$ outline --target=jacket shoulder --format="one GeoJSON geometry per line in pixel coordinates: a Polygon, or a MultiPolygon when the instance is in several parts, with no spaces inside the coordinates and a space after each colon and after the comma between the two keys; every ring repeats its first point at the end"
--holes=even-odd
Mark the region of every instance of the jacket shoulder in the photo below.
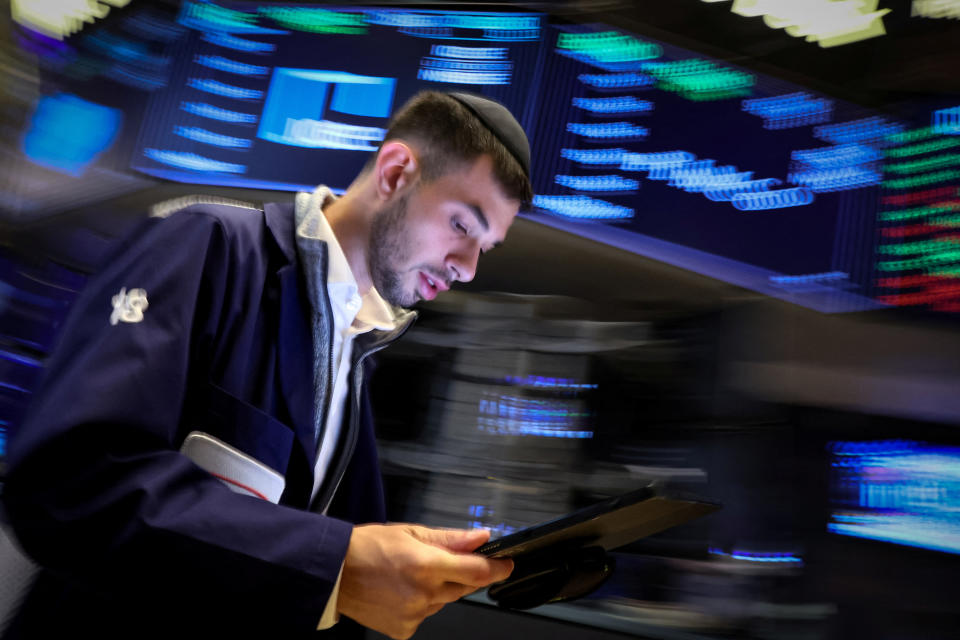
{"type": "Polygon", "coordinates": [[[229,231],[234,230],[240,231],[253,229],[262,224],[263,214],[263,206],[254,203],[222,197],[206,195],[188,195],[156,203],[150,207],[149,217],[153,219],[162,219],[185,216],[196,218],[206,218],[229,231]]]}
{"type": "Polygon", "coordinates": [[[230,245],[245,252],[252,246],[262,246],[267,237],[272,239],[290,261],[294,258],[293,242],[294,226],[292,204],[278,203],[259,204],[230,198],[208,195],[189,195],[160,202],[150,207],[150,219],[155,222],[159,219],[179,219],[181,223],[194,228],[204,222],[218,230],[230,245]]]}

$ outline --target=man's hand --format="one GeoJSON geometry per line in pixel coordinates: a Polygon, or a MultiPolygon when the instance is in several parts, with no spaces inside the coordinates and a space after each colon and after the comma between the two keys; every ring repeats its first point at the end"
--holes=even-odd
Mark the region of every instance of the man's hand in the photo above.
{"type": "Polygon", "coordinates": [[[433,529],[414,525],[399,524],[395,525],[363,525],[354,527],[344,563],[337,607],[339,612],[370,628],[396,639],[408,639],[425,618],[437,612],[446,604],[489,584],[506,579],[514,567],[512,560],[492,560],[471,552],[488,540],[489,532],[482,530],[459,530],[433,529]]]}

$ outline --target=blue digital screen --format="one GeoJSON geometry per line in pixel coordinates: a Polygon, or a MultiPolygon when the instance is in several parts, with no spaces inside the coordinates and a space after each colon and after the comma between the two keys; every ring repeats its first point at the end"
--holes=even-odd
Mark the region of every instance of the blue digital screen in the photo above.
{"type": "Polygon", "coordinates": [[[173,69],[168,87],[153,93],[133,160],[135,170],[177,181],[290,190],[311,190],[320,182],[340,191],[349,185],[384,137],[390,114],[416,92],[424,89],[466,91],[486,95],[507,105],[529,129],[533,119],[544,16],[532,13],[449,11],[271,4],[255,5],[217,5],[189,2],[183,4],[178,22],[189,31],[177,46],[179,62],[173,69]]]}
{"type": "Polygon", "coordinates": [[[960,448],[930,445],[926,443],[900,440],[837,442],[831,444],[831,496],[832,510],[827,529],[832,533],[960,554],[960,448]]]}
{"type": "Polygon", "coordinates": [[[176,181],[287,190],[310,190],[322,182],[337,191],[347,188],[385,134],[389,114],[421,89],[471,91],[499,100],[515,113],[531,139],[535,198],[531,219],[751,290],[824,312],[849,312],[900,306],[960,312],[960,153],[960,106],[949,102],[884,114],[746,67],[603,24],[568,24],[537,13],[311,6],[272,3],[235,5],[185,2],[177,19],[186,36],[177,42],[168,85],[153,92],[134,153],[135,170],[176,181]]]}
{"type": "Polygon", "coordinates": [[[536,220],[747,288],[827,312],[861,310],[886,306],[875,299],[873,230],[881,185],[884,136],[901,133],[905,126],[870,111],[774,78],[649,38],[601,24],[553,25],[547,27],[544,85],[552,88],[535,130],[536,220]]]}
{"type": "Polygon", "coordinates": [[[109,148],[117,137],[122,120],[122,112],[118,109],[91,102],[69,93],[60,93],[39,99],[22,143],[23,154],[34,163],[59,172],[78,177],[95,161],[97,156],[109,148]]]}

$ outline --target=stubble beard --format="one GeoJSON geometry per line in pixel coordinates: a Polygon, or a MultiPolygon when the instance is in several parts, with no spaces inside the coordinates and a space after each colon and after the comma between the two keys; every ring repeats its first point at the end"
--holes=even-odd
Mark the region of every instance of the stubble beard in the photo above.
{"type": "Polygon", "coordinates": [[[420,298],[417,291],[405,291],[402,275],[398,270],[398,265],[406,264],[409,258],[405,226],[409,193],[385,207],[375,216],[371,226],[369,249],[369,268],[373,285],[384,299],[395,306],[408,307],[416,303],[420,298]]]}

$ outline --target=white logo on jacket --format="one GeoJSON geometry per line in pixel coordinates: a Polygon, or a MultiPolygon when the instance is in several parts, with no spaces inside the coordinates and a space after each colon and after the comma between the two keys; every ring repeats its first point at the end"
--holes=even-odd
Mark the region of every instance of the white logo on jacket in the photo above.
{"type": "Polygon", "coordinates": [[[113,312],[110,317],[110,324],[115,325],[120,321],[130,323],[137,323],[143,320],[144,316],[143,311],[149,307],[145,290],[140,288],[133,288],[128,293],[124,286],[120,292],[112,297],[113,312]]]}

